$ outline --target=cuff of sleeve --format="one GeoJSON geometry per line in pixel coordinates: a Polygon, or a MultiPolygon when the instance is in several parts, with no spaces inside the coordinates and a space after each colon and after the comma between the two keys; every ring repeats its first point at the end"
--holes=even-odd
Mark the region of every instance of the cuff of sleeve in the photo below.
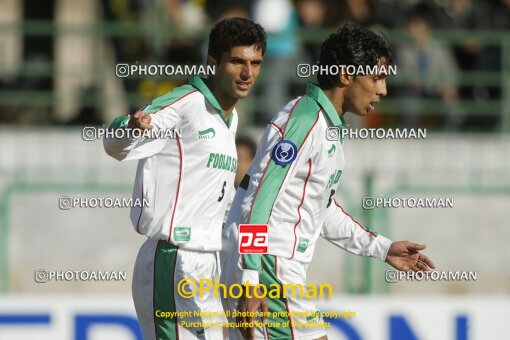
{"type": "Polygon", "coordinates": [[[386,258],[389,249],[392,243],[393,242],[389,239],[381,235],[378,235],[375,239],[373,243],[372,248],[369,255],[380,260],[384,262],[386,258]]]}
{"type": "Polygon", "coordinates": [[[126,120],[123,121],[121,127],[126,128],[127,128],[128,125],[130,121],[131,117],[131,115],[129,115],[126,120]]]}
{"type": "Polygon", "coordinates": [[[249,281],[250,285],[254,285],[259,284],[259,272],[256,270],[244,269],[242,275],[242,277],[241,284],[244,285],[249,281]]]}

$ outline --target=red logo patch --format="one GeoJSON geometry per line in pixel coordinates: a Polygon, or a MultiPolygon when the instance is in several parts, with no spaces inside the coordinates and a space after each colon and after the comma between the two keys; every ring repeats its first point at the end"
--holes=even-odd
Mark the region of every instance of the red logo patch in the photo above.
{"type": "Polygon", "coordinates": [[[239,239],[238,248],[240,254],[266,254],[268,251],[268,226],[259,224],[240,224],[239,227],[239,239]]]}

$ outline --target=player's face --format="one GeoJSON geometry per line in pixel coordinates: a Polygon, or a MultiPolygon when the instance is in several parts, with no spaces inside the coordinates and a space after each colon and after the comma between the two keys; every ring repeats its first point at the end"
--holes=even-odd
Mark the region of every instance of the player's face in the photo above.
{"type": "Polygon", "coordinates": [[[216,66],[215,81],[222,95],[236,99],[241,99],[247,97],[255,82],[259,74],[262,61],[262,50],[254,45],[250,46],[235,46],[230,52],[224,53],[221,60],[216,66]]]}
{"type": "Polygon", "coordinates": [[[372,75],[356,76],[351,83],[346,89],[344,96],[344,105],[345,111],[351,112],[358,115],[364,116],[375,110],[375,105],[380,101],[381,97],[386,96],[387,92],[386,85],[386,76],[384,75],[372,75]]]}

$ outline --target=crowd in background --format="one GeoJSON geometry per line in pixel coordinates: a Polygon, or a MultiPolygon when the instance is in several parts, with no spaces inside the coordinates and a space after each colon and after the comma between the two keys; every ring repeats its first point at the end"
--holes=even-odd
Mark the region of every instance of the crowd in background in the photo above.
{"type": "MultiPolygon", "coordinates": [[[[403,30],[408,33],[405,43],[391,37],[398,71],[399,82],[389,81],[388,97],[401,99],[398,109],[372,115],[367,121],[368,126],[387,126],[428,127],[432,129],[454,131],[477,130],[494,131],[499,124],[500,115],[493,112],[464,113],[462,101],[502,100],[502,84],[471,83],[466,84],[459,81],[462,73],[475,71],[502,72],[502,50],[500,44],[487,44],[472,37],[467,33],[462,41],[446,44],[434,35],[434,30],[501,31],[510,29],[510,0],[264,0],[99,0],[98,9],[102,20],[109,22],[153,24],[155,20],[162,20],[178,33],[162,39],[137,37],[109,37],[115,62],[149,62],[163,64],[189,63],[202,65],[205,60],[208,28],[220,19],[235,16],[248,17],[261,24],[269,34],[268,47],[263,66],[263,75],[256,89],[256,94],[264,99],[264,106],[255,110],[252,123],[263,125],[288,101],[303,92],[302,81],[296,77],[296,65],[302,63],[313,63],[317,58],[322,35],[317,39],[308,39],[303,32],[326,28],[335,28],[346,22],[355,22],[381,30],[403,30]],[[437,103],[434,109],[429,107],[430,102],[437,103]]],[[[52,38],[43,36],[24,37],[23,60],[29,64],[53,60],[52,38]]],[[[181,80],[121,80],[125,93],[140,93],[152,97],[180,84],[181,80]]],[[[23,0],[23,20],[53,20],[59,0],[41,0],[36,2],[23,0]]],[[[6,79],[0,74],[0,89],[53,90],[52,77],[28,78],[22,76],[6,79]]],[[[105,123],[105,117],[92,105],[82,105],[73,113],[74,117],[57,123],[105,123]]],[[[18,122],[16,114],[7,114],[13,107],[4,107],[0,104],[0,122],[18,122]]],[[[92,96],[99,90],[98,85],[93,84],[80,89],[82,96],[92,96]]],[[[128,110],[137,109],[132,103],[128,110]]]]}

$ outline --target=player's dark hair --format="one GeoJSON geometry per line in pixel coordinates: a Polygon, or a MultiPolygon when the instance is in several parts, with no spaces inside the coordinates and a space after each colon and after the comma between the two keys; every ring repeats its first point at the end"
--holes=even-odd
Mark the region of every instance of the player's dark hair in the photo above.
{"type": "Polygon", "coordinates": [[[266,48],[266,34],[262,26],[248,19],[236,17],[234,18],[230,18],[219,21],[212,29],[209,36],[208,56],[209,54],[219,62],[223,54],[232,50],[232,48],[239,46],[247,46],[256,45],[257,49],[262,49],[262,55],[264,55],[266,48]]]}
{"type": "Polygon", "coordinates": [[[244,136],[238,136],[235,141],[236,145],[236,147],[242,146],[246,147],[249,151],[252,159],[254,158],[257,150],[257,146],[255,142],[250,137],[244,136]]]}
{"type": "MultiPolygon", "coordinates": [[[[318,64],[327,66],[336,65],[372,66],[377,65],[380,59],[384,59],[385,64],[389,65],[393,63],[392,55],[389,43],[383,34],[376,33],[360,25],[349,23],[344,25],[336,32],[330,35],[322,44],[318,64]]],[[[320,87],[324,90],[332,88],[338,84],[339,75],[331,74],[332,75],[318,73],[317,78],[320,87]]]]}

